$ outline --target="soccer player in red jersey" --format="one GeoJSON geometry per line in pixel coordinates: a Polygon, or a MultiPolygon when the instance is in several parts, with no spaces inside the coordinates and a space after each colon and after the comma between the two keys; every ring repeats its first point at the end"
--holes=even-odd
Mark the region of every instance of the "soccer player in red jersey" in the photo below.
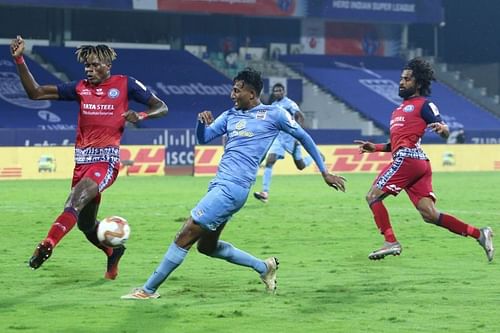
{"type": "Polygon", "coordinates": [[[166,104],[152,93],[139,81],[131,77],[123,75],[111,75],[110,71],[112,62],[116,57],[115,51],[107,45],[86,45],[79,47],[76,51],[77,60],[84,64],[86,79],[57,85],[39,85],[30,72],[23,58],[25,41],[19,36],[11,42],[11,54],[17,67],[21,82],[29,98],[37,100],[73,100],[78,102],[80,107],[75,148],[75,165],[71,189],[63,211],[56,219],[49,230],[46,238],[39,243],[29,261],[29,266],[33,269],[37,269],[48,259],[59,242],[76,224],[90,242],[105,253],[107,257],[107,269],[104,278],[114,280],[118,273],[118,263],[125,251],[125,247],[109,248],[104,246],[97,240],[97,215],[102,192],[115,181],[119,171],[120,155],[119,146],[126,121],[135,123],[146,118],[154,118],[166,115],[168,111],[166,104]],[[145,111],[137,112],[128,109],[128,104],[131,99],[148,106],[145,111]]]}
{"type": "Polygon", "coordinates": [[[430,162],[420,146],[421,139],[427,127],[446,139],[450,133],[448,127],[442,120],[437,106],[425,97],[430,94],[431,81],[435,80],[433,68],[426,60],[416,58],[409,61],[403,70],[400,80],[399,94],[404,100],[392,113],[390,124],[390,142],[385,144],[375,144],[367,141],[355,140],[359,145],[360,153],[383,152],[392,152],[393,162],[383,169],[377,177],[366,197],[368,203],[373,213],[375,222],[379,230],[383,234],[385,241],[383,246],[369,254],[369,259],[375,260],[382,259],[388,255],[400,255],[402,248],[393,231],[383,200],[389,195],[398,195],[401,190],[405,190],[424,221],[445,228],[454,233],[475,238],[484,250],[489,261],[493,261],[494,249],[492,240],[493,234],[491,227],[478,228],[466,223],[451,215],[438,211],[435,205],[436,198],[432,188],[432,172],[430,162]]]}

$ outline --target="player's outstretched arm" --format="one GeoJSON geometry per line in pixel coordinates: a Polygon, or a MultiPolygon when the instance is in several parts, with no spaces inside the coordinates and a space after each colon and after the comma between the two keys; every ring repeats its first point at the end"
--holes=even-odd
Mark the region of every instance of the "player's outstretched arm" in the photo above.
{"type": "Polygon", "coordinates": [[[167,115],[169,110],[166,104],[160,99],[157,96],[153,95],[148,99],[148,105],[149,109],[141,112],[137,112],[132,110],[128,110],[121,115],[128,121],[132,123],[136,123],[147,118],[158,118],[167,115]]]}
{"type": "Polygon", "coordinates": [[[339,190],[343,192],[345,192],[345,184],[346,178],[342,176],[331,174],[326,171],[321,173],[325,182],[328,186],[332,187],[337,190],[339,190]]]}
{"type": "Polygon", "coordinates": [[[344,177],[332,174],[330,174],[327,170],[320,153],[319,150],[311,137],[303,129],[299,127],[297,130],[291,133],[304,147],[305,149],[313,159],[318,167],[321,173],[324,180],[327,184],[335,189],[340,191],[345,192],[345,183],[346,179],[344,177]]]}
{"type": "Polygon", "coordinates": [[[25,43],[21,36],[17,36],[17,38],[11,41],[10,50],[18,71],[20,78],[22,84],[29,98],[35,100],[58,99],[59,97],[58,91],[56,85],[44,85],[40,86],[36,81],[29,70],[24,60],[23,56],[25,48],[25,43]]]}
{"type": "Polygon", "coordinates": [[[441,136],[442,138],[447,139],[449,136],[449,130],[448,126],[444,123],[439,122],[435,122],[428,125],[428,129],[429,128],[441,136]]]}
{"type": "Polygon", "coordinates": [[[201,123],[206,125],[207,126],[213,123],[214,119],[213,115],[212,115],[211,111],[203,111],[198,114],[198,121],[201,123]]]}
{"type": "Polygon", "coordinates": [[[197,119],[196,132],[198,143],[203,144],[207,143],[211,141],[217,137],[224,135],[226,132],[226,120],[227,112],[225,112],[219,116],[215,120],[211,111],[204,111],[199,113],[197,119]]]}
{"type": "Polygon", "coordinates": [[[383,152],[390,152],[391,148],[390,143],[380,144],[375,144],[371,142],[367,141],[359,140],[354,140],[354,144],[355,143],[359,145],[359,151],[362,155],[362,153],[383,152]]]}

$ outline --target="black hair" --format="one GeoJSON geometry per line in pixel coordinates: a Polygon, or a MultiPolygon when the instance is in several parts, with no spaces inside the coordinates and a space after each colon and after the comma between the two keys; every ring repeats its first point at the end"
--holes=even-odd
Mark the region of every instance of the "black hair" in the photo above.
{"type": "Polygon", "coordinates": [[[250,85],[255,91],[257,96],[260,96],[263,87],[263,83],[261,75],[261,73],[253,69],[253,68],[248,67],[246,68],[245,68],[241,71],[237,73],[233,80],[233,83],[237,81],[243,81],[245,85],[246,84],[250,85]]]}
{"type": "Polygon", "coordinates": [[[279,83],[274,84],[272,88],[273,91],[275,88],[283,88],[281,89],[285,90],[285,88],[283,84],[278,82],[279,83]]]}
{"type": "Polygon", "coordinates": [[[419,92],[420,96],[429,96],[431,92],[431,81],[435,81],[434,70],[429,62],[421,58],[414,58],[409,61],[404,68],[404,69],[412,71],[412,75],[415,79],[417,85],[420,85],[419,92]]]}
{"type": "Polygon", "coordinates": [[[92,46],[94,45],[83,45],[77,48],[75,53],[77,57],[78,62],[82,63],[86,62],[89,56],[94,55],[101,61],[107,64],[111,64],[112,61],[116,59],[117,55],[115,51],[109,46],[102,44],[92,46]]]}

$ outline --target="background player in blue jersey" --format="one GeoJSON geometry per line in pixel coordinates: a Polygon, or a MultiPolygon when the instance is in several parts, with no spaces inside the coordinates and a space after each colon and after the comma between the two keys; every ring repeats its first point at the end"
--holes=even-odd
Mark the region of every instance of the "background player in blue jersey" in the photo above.
{"type": "Polygon", "coordinates": [[[282,131],[289,133],[302,143],[317,164],[325,182],[337,190],[345,191],[343,177],[330,174],[326,170],[318,149],[311,138],[284,109],[276,106],[265,105],[260,102],[260,93],[263,85],[260,73],[247,67],[234,78],[231,96],[235,107],[223,112],[215,121],[210,110],[199,113],[196,130],[199,143],[204,144],[217,137],[228,135],[224,153],[220,162],[216,177],[211,181],[206,195],[200,200],[168,249],[162,261],[143,286],[135,289],[129,294],[122,296],[123,299],[148,299],[161,297],[156,291],[169,275],[182,263],[190,248],[197,242],[198,251],[208,256],[225,260],[231,263],[252,268],[259,274],[268,291],[276,291],[276,271],[278,267],[278,260],[273,256],[263,261],[237,248],[225,241],[219,240],[220,234],[231,217],[242,208],[247,199],[251,187],[255,181],[259,165],[276,136],[282,131]]]}
{"type": "MultiPolygon", "coordinates": [[[[295,165],[298,170],[302,170],[311,164],[313,160],[310,156],[303,157],[300,143],[292,136],[286,133],[282,132],[275,139],[268,152],[263,176],[262,191],[253,193],[255,198],[265,203],[268,202],[269,193],[272,175],[272,169],[277,160],[285,158],[285,152],[289,153],[293,158],[295,165]]],[[[272,89],[272,105],[276,105],[281,107],[291,114],[298,123],[303,127],[304,117],[298,105],[292,100],[285,95],[285,89],[284,85],[280,83],[276,83],[272,89]]]]}

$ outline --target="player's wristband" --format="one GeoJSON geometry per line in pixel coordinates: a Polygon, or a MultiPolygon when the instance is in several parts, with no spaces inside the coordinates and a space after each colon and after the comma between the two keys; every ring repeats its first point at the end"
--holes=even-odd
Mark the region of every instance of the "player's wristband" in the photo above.
{"type": "Polygon", "coordinates": [[[14,58],[15,63],[18,64],[24,64],[25,62],[24,58],[21,54],[21,56],[15,57],[14,58]]]}
{"type": "Polygon", "coordinates": [[[149,114],[148,116],[148,113],[144,112],[138,112],[138,114],[139,120],[143,120],[147,118],[148,118],[149,114]]]}
{"type": "Polygon", "coordinates": [[[386,148],[386,144],[377,144],[373,145],[375,146],[375,152],[384,152],[386,148]]]}

